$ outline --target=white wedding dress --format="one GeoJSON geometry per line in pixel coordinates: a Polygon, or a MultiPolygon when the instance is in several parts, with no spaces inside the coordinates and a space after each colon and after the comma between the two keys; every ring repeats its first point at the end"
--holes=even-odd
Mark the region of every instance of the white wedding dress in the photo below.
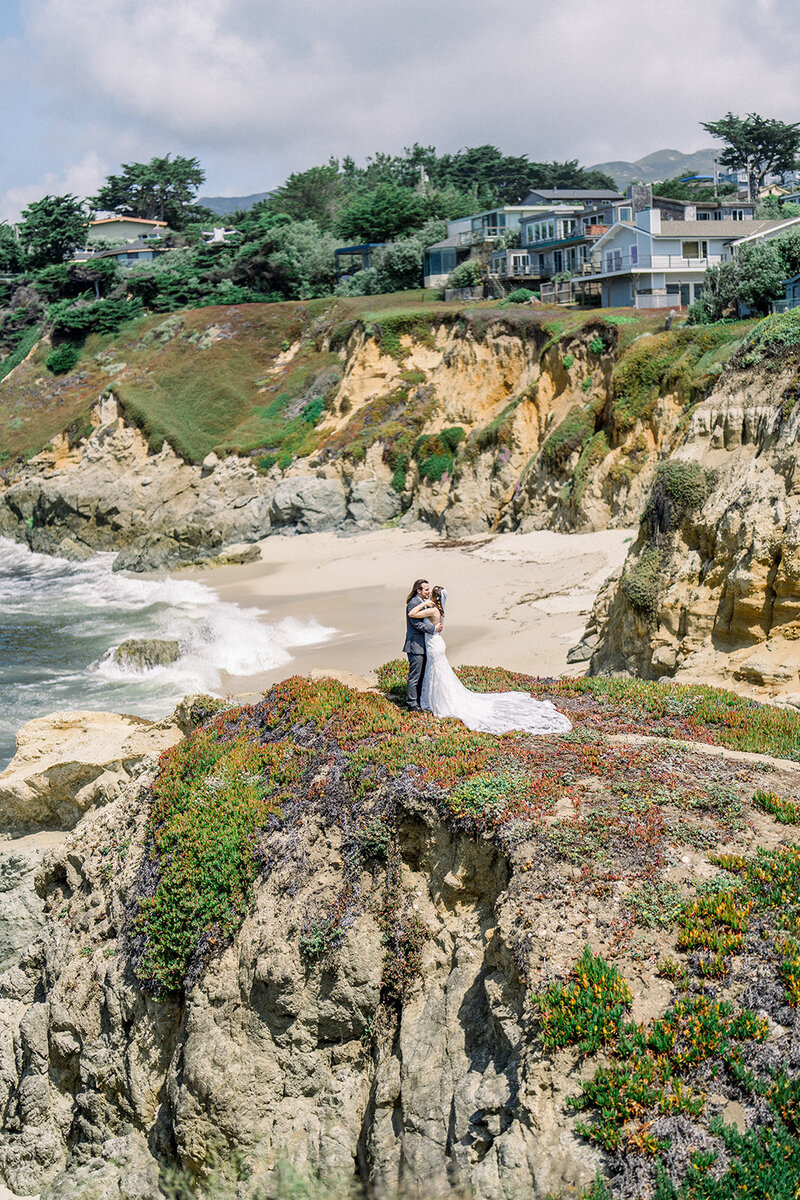
{"type": "Polygon", "coordinates": [[[425,634],[427,659],[421,695],[421,708],[430,710],[437,717],[456,717],[474,731],[499,734],[511,731],[523,731],[536,734],[563,733],[572,729],[571,723],[566,716],[558,712],[550,701],[537,701],[526,692],[479,693],[468,690],[456,676],[447,659],[445,641],[440,633],[425,634]]]}

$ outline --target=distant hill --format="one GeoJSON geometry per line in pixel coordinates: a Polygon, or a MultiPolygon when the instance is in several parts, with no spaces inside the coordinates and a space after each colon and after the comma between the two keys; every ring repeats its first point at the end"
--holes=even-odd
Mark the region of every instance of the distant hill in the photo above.
{"type": "Polygon", "coordinates": [[[676,150],[666,149],[656,151],[634,162],[618,160],[594,164],[590,169],[603,171],[614,179],[618,187],[623,188],[633,182],[653,183],[676,177],[695,174],[712,175],[714,171],[714,159],[718,151],[713,148],[708,148],[689,154],[684,154],[676,150]]]}
{"type": "Polygon", "coordinates": [[[249,209],[258,202],[269,198],[272,193],[264,192],[244,196],[198,197],[197,203],[223,216],[229,215],[237,211],[249,209]]]}

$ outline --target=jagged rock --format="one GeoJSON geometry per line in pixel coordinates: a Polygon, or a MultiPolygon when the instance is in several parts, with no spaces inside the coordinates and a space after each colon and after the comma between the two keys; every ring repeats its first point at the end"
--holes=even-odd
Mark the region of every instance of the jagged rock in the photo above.
{"type": "Polygon", "coordinates": [[[261,550],[257,544],[248,544],[240,543],[223,547],[215,556],[200,561],[199,565],[206,567],[238,565],[242,565],[261,560],[261,550]]]}
{"type": "Polygon", "coordinates": [[[87,810],[106,803],[118,794],[120,786],[128,780],[148,755],[157,753],[180,740],[182,733],[176,725],[156,723],[137,717],[106,713],[77,711],[56,713],[27,722],[17,733],[17,752],[9,765],[0,775],[0,828],[23,830],[45,827],[71,829],[87,810]]]}
{"type": "Polygon", "coordinates": [[[349,517],[362,527],[369,528],[384,524],[398,516],[401,510],[400,496],[392,487],[375,480],[364,480],[354,483],[351,489],[347,509],[349,517]]]}
{"type": "Polygon", "coordinates": [[[19,954],[34,938],[44,922],[44,906],[34,889],[34,876],[40,864],[42,853],[41,849],[29,848],[22,850],[12,847],[7,849],[0,841],[0,973],[6,970],[17,958],[19,954]]]}
{"type": "Polygon", "coordinates": [[[316,532],[334,528],[343,522],[347,514],[344,487],[337,479],[298,476],[283,480],[277,487],[272,497],[270,515],[273,526],[294,526],[298,532],[316,532]]]}
{"type": "Polygon", "coordinates": [[[61,557],[70,561],[81,562],[90,559],[93,555],[92,549],[70,537],[66,537],[60,541],[53,552],[57,557],[61,557]]]}
{"type": "Polygon", "coordinates": [[[121,665],[140,670],[145,670],[174,663],[180,656],[180,646],[178,640],[164,639],[129,639],[118,646],[114,652],[114,660],[121,665]]]}

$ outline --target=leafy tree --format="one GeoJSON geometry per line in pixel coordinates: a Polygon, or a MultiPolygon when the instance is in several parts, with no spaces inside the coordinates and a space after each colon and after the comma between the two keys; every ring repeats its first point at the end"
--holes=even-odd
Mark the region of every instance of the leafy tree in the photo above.
{"type": "Polygon", "coordinates": [[[771,195],[764,198],[757,206],[755,212],[756,219],[781,219],[788,220],[800,216],[800,206],[791,203],[787,203],[777,196],[771,195]]]}
{"type": "Polygon", "coordinates": [[[615,182],[605,173],[580,167],[577,160],[538,163],[529,161],[526,155],[508,157],[492,144],[460,150],[456,155],[443,155],[430,170],[430,179],[438,185],[450,184],[463,192],[471,192],[482,207],[490,207],[496,203],[511,204],[522,203],[530,191],[536,188],[605,188],[616,190],[615,182]]]}
{"type": "Polygon", "coordinates": [[[261,211],[283,213],[295,220],[314,219],[321,229],[330,229],[341,201],[343,187],[337,160],[331,159],[326,166],[317,166],[303,172],[290,175],[284,184],[273,192],[272,196],[264,202],[261,211]]]}
{"type": "Polygon", "coordinates": [[[60,196],[45,196],[42,200],[34,202],[25,209],[18,229],[20,242],[25,252],[27,264],[35,268],[60,262],[78,246],[84,243],[88,226],[88,218],[84,204],[70,194],[60,196]]]}
{"type": "MultiPolygon", "coordinates": [[[[736,316],[740,305],[746,306],[750,311],[764,315],[768,312],[772,301],[780,297],[783,292],[782,282],[787,276],[787,261],[779,238],[759,244],[748,243],[741,247],[735,258],[708,269],[705,274],[703,295],[692,307],[691,320],[702,322],[714,321],[731,316],[736,316]]],[[[797,251],[800,258],[800,239],[798,239],[797,251]]]]}
{"type": "Polygon", "coordinates": [[[719,183],[715,186],[673,178],[654,185],[654,193],[661,197],[689,201],[713,201],[719,198],[736,193],[736,185],[729,183],[719,183]]]}
{"type": "Polygon", "coordinates": [[[118,265],[113,258],[103,258],[79,263],[70,264],[68,268],[68,280],[82,289],[89,285],[93,287],[96,299],[100,299],[103,291],[108,292],[119,279],[120,273],[118,265]]]}
{"type": "Polygon", "coordinates": [[[702,127],[713,136],[726,144],[719,158],[721,164],[735,170],[743,169],[747,172],[750,199],[756,198],[767,174],[784,172],[795,169],[800,148],[800,123],[789,124],[752,113],[741,119],[730,112],[718,121],[701,123],[702,127]]]}
{"type": "Polygon", "coordinates": [[[122,164],[122,174],[109,176],[91,203],[98,209],[151,220],[165,221],[171,228],[180,229],[189,221],[198,219],[198,211],[202,211],[201,219],[205,219],[206,211],[197,209],[192,203],[199,187],[205,180],[205,173],[196,158],[187,158],[179,155],[173,158],[168,154],[163,157],[154,157],[147,163],[122,164]]]}
{"type": "Polygon", "coordinates": [[[244,243],[231,262],[230,275],[232,282],[251,288],[260,293],[267,293],[291,299],[305,299],[332,293],[335,274],[334,251],[338,243],[333,236],[324,232],[312,221],[292,221],[280,214],[274,217],[267,215],[262,218],[260,229],[244,243]]]}
{"type": "Polygon", "coordinates": [[[382,183],[373,189],[357,189],[341,213],[336,225],[336,230],[341,237],[349,241],[371,243],[387,242],[410,232],[423,224],[428,214],[424,197],[408,188],[391,183],[382,183]]]}
{"type": "Polygon", "coordinates": [[[0,223],[0,272],[7,273],[17,273],[23,269],[24,261],[23,251],[13,228],[5,223],[0,223]]]}

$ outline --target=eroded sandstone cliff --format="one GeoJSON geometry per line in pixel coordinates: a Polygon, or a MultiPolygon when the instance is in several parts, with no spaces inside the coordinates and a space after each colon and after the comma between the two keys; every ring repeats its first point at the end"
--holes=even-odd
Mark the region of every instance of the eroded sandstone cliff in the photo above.
{"type": "Polygon", "coordinates": [[[630,671],[648,678],[674,676],[684,679],[734,681],[737,687],[767,689],[772,695],[800,703],[800,413],[796,349],[770,340],[771,322],[797,320],[788,314],[759,326],[708,397],[692,409],[674,453],[662,467],[643,516],[639,537],[633,546],[620,579],[607,587],[597,600],[590,633],[597,641],[592,671],[630,671]]]}
{"type": "MultiPolygon", "coordinates": [[[[638,339],[652,337],[655,319],[516,311],[493,308],[464,314],[431,312],[341,326],[307,320],[295,342],[258,365],[261,378],[249,383],[255,409],[238,400],[226,418],[246,452],[225,453],[218,407],[231,406],[227,382],[214,383],[250,337],[253,357],[261,343],[243,317],[223,323],[218,314],[170,318],[125,346],[99,351],[93,366],[101,393],[88,424],[54,436],[43,451],[7,470],[0,496],[0,534],[26,540],[35,550],[75,557],[99,549],[120,551],[118,567],[145,569],[210,558],[268,535],[271,530],[371,529],[391,521],[423,522],[450,535],[520,527],[588,530],[627,523],[638,513],[659,451],[686,401],[666,394],[656,413],[640,412],[621,422],[614,371],[638,339]],[[209,408],[183,398],[195,387],[209,391],[209,408]],[[101,381],[110,357],[119,357],[112,383],[101,381]],[[217,436],[218,452],[196,458],[217,436]]],[[[51,405],[36,364],[25,362],[3,382],[36,407],[51,405]]],[[[95,375],[77,371],[75,388],[86,394],[95,375]]]]}

